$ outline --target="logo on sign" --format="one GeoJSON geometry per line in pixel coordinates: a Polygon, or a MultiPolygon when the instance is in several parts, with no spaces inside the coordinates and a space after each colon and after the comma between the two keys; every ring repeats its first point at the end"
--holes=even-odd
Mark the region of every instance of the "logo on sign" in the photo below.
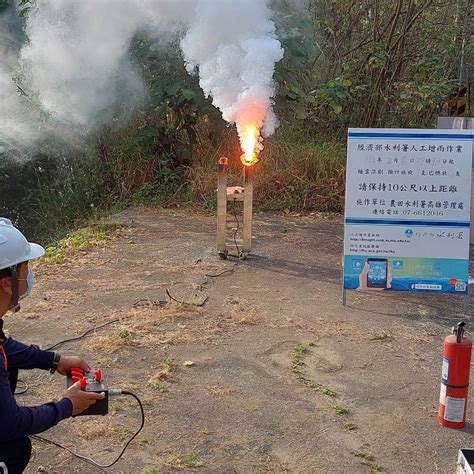
{"type": "Polygon", "coordinates": [[[399,270],[403,269],[404,264],[403,260],[394,260],[392,265],[395,270],[399,270]]]}

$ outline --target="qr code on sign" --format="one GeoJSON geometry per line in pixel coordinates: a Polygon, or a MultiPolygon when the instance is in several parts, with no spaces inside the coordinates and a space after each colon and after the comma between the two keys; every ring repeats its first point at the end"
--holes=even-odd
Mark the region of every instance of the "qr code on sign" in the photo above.
{"type": "Polygon", "coordinates": [[[458,292],[466,291],[466,283],[464,282],[457,282],[455,285],[455,291],[460,291],[458,292]]]}

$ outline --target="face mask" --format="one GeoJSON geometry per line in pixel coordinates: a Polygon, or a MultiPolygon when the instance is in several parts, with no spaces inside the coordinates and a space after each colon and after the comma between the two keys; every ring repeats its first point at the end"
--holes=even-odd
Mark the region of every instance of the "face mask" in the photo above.
{"type": "Polygon", "coordinates": [[[34,275],[33,271],[29,268],[27,277],[26,282],[27,280],[27,288],[24,294],[23,295],[19,297],[19,301],[20,301],[26,298],[30,295],[34,285],[34,275]]]}

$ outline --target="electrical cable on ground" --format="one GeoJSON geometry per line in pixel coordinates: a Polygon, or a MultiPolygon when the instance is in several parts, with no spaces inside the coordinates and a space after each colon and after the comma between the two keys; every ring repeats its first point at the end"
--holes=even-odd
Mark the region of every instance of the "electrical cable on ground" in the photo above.
{"type": "Polygon", "coordinates": [[[28,383],[21,379],[19,379],[18,378],[17,383],[20,383],[24,385],[24,388],[19,391],[15,391],[14,395],[20,395],[24,394],[28,391],[29,387],[28,383]]]}
{"type": "Polygon", "coordinates": [[[237,262],[233,264],[233,268],[224,270],[216,274],[205,274],[206,277],[217,278],[225,274],[229,273],[233,273],[236,269],[241,260],[241,254],[239,246],[238,246],[236,237],[240,229],[240,221],[239,221],[236,209],[236,201],[234,198],[232,207],[234,216],[236,223],[236,227],[233,234],[233,241],[237,251],[237,262]]]}
{"type": "MultiPolygon", "coordinates": [[[[121,321],[118,319],[114,319],[103,324],[92,328],[86,331],[82,335],[60,341],[51,346],[44,349],[44,350],[49,351],[55,349],[65,343],[79,340],[85,337],[91,333],[109,325],[121,321]]],[[[26,386],[20,391],[15,391],[15,395],[22,395],[26,393],[29,389],[28,383],[21,379],[18,379],[18,383],[22,383],[26,386]]]]}
{"type": "Polygon", "coordinates": [[[222,271],[222,272],[215,274],[205,274],[206,277],[215,278],[217,278],[227,273],[232,273],[235,271],[236,263],[235,265],[234,263],[233,268],[225,270],[222,271]]]}
{"type": "MultiPolygon", "coordinates": [[[[236,207],[236,201],[234,198],[232,207],[234,216],[236,223],[236,227],[233,234],[233,239],[237,252],[236,259],[237,257],[237,262],[233,264],[233,268],[224,270],[216,274],[205,274],[206,277],[217,278],[225,274],[234,272],[242,259],[241,253],[236,237],[240,229],[240,222],[238,218],[236,207]]],[[[165,291],[168,297],[173,301],[180,304],[196,306],[201,307],[207,302],[208,298],[207,296],[202,303],[191,303],[182,301],[177,299],[171,295],[170,291],[166,287],[165,291]]]]}
{"type": "Polygon", "coordinates": [[[236,201],[234,198],[233,203],[233,214],[236,221],[236,228],[233,235],[233,239],[237,252],[237,256],[239,262],[240,260],[241,254],[236,238],[237,234],[240,229],[240,224],[237,213],[236,208],[236,201]]]}
{"type": "MultiPolygon", "coordinates": [[[[234,198],[232,207],[233,215],[236,223],[236,227],[234,230],[232,238],[237,252],[236,259],[237,257],[237,262],[233,264],[233,268],[224,270],[216,274],[205,274],[206,277],[217,278],[229,273],[233,273],[237,268],[242,259],[240,249],[236,238],[240,228],[240,222],[237,214],[236,205],[236,201],[234,198]]],[[[44,350],[49,351],[53,350],[66,343],[76,341],[81,339],[93,332],[107,326],[120,321],[119,319],[114,319],[103,324],[92,328],[86,331],[82,334],[78,336],[60,341],[51,346],[44,349],[44,350]]],[[[167,296],[173,301],[180,304],[202,307],[207,302],[208,298],[207,296],[202,303],[190,303],[179,300],[172,296],[169,289],[165,289],[167,296]]],[[[15,392],[15,395],[21,395],[26,393],[30,387],[23,379],[18,379],[18,383],[24,384],[26,386],[21,391],[15,392]]]]}
{"type": "Polygon", "coordinates": [[[119,319],[116,319],[109,321],[99,326],[94,327],[88,330],[79,336],[78,336],[60,341],[49,347],[43,350],[50,351],[54,349],[55,349],[61,345],[70,342],[79,340],[85,337],[89,334],[93,332],[109,325],[120,321],[119,319]]]}
{"type": "MultiPolygon", "coordinates": [[[[139,406],[141,414],[141,423],[138,429],[125,444],[116,459],[108,464],[102,464],[97,462],[93,459],[78,453],[67,447],[53,440],[37,435],[30,436],[35,440],[55,446],[68,452],[75,457],[79,459],[102,469],[109,468],[116,464],[122,457],[128,447],[143,429],[145,422],[145,414],[142,402],[137,395],[132,392],[123,390],[115,390],[114,395],[127,395],[135,398],[139,406]]],[[[237,253],[237,261],[231,269],[227,269],[217,274],[206,274],[207,277],[216,278],[228,273],[234,273],[242,258],[241,252],[236,238],[240,228],[240,223],[236,209],[236,199],[233,202],[233,213],[236,223],[236,227],[233,234],[233,240],[237,253]]],[[[114,319],[96,327],[91,328],[78,336],[60,341],[49,347],[44,350],[50,351],[57,348],[63,344],[79,340],[85,337],[95,331],[119,321],[119,319],[114,319]]],[[[165,289],[167,296],[172,300],[180,304],[199,306],[203,306],[208,300],[207,296],[202,303],[189,303],[181,301],[173,297],[168,289],[165,289]]],[[[29,388],[28,384],[19,378],[18,382],[25,385],[24,389],[14,394],[19,395],[26,393],[29,388]]],[[[110,389],[108,394],[112,396],[113,389],[110,389]]]]}
{"type": "MultiPolygon", "coordinates": [[[[127,395],[133,397],[137,401],[140,408],[141,414],[141,424],[139,428],[127,442],[120,453],[112,463],[106,464],[102,464],[97,462],[91,458],[80,454],[75,452],[69,448],[59,443],[44,437],[36,435],[30,437],[39,441],[53,445],[66,451],[76,457],[97,467],[102,468],[107,468],[111,467],[117,463],[122,457],[128,447],[132,441],[136,438],[143,428],[145,423],[145,414],[143,406],[141,400],[132,392],[127,391],[123,390],[116,394],[127,395]]],[[[113,391],[112,388],[109,393],[113,391]]]]}

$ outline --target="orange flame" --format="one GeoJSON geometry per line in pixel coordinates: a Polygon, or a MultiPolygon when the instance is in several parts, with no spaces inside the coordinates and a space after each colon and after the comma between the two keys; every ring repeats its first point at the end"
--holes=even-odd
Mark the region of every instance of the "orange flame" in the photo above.
{"type": "Polygon", "coordinates": [[[258,128],[252,125],[250,125],[244,128],[241,140],[241,145],[244,153],[241,157],[242,163],[246,166],[252,166],[258,162],[257,151],[257,147],[258,139],[260,135],[258,128]]]}

